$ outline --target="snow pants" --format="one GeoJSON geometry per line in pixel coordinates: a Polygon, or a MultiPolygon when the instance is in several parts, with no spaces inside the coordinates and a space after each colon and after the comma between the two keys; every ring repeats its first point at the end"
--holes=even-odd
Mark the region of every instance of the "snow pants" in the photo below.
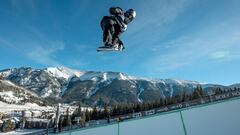
{"type": "Polygon", "coordinates": [[[104,16],[103,19],[102,19],[100,24],[103,31],[103,41],[104,45],[113,45],[111,44],[115,45],[120,40],[119,38],[121,33],[120,31],[120,27],[117,23],[114,17],[106,16],[104,16]]]}

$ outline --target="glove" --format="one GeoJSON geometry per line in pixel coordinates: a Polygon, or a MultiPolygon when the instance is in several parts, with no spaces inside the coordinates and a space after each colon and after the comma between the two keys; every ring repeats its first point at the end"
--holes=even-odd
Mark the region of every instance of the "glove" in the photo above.
{"type": "Polygon", "coordinates": [[[125,24],[123,24],[123,26],[121,30],[121,32],[123,32],[127,30],[127,25],[125,24]]]}
{"type": "Polygon", "coordinates": [[[109,11],[111,15],[116,15],[124,13],[123,12],[123,10],[119,7],[111,7],[109,11]]]}
{"type": "Polygon", "coordinates": [[[117,14],[122,14],[122,9],[118,7],[117,8],[116,6],[115,11],[117,14]]]}

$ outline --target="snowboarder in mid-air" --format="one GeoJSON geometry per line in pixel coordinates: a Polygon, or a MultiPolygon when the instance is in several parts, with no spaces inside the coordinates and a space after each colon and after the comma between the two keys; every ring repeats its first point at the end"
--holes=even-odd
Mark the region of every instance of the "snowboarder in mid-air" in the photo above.
{"type": "Polygon", "coordinates": [[[127,26],[136,16],[136,11],[132,9],[130,9],[125,12],[119,7],[111,7],[109,10],[109,11],[111,15],[109,16],[104,16],[100,24],[103,31],[103,42],[104,46],[98,48],[97,51],[104,51],[109,50],[122,51],[124,48],[122,41],[120,39],[120,34],[127,30],[127,26]]]}

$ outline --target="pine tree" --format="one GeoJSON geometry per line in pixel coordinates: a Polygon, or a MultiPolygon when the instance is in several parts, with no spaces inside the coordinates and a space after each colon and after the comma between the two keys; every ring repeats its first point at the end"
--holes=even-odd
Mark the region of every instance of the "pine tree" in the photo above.
{"type": "Polygon", "coordinates": [[[107,118],[108,114],[109,114],[108,109],[106,104],[104,104],[104,112],[103,113],[105,118],[107,118]]]}
{"type": "Polygon", "coordinates": [[[85,125],[86,117],[85,112],[81,112],[80,118],[81,117],[80,121],[80,125],[83,126],[85,125]]]}
{"type": "Polygon", "coordinates": [[[97,106],[94,106],[92,112],[90,116],[94,119],[96,119],[97,115],[98,115],[98,111],[96,107],[97,106]]]}
{"type": "Polygon", "coordinates": [[[215,92],[215,96],[216,95],[222,94],[222,92],[221,88],[216,88],[215,92]]]}
{"type": "Polygon", "coordinates": [[[118,104],[117,107],[117,115],[119,115],[123,114],[123,109],[122,104],[118,104]]]}
{"type": "Polygon", "coordinates": [[[117,113],[117,109],[115,104],[112,108],[111,115],[111,116],[115,116],[117,113]]]}
{"type": "Polygon", "coordinates": [[[205,94],[201,86],[197,86],[197,87],[193,92],[191,96],[191,100],[202,98],[204,95],[205,97],[205,94]]]}
{"type": "Polygon", "coordinates": [[[64,121],[64,116],[60,116],[59,124],[58,127],[58,131],[61,132],[62,131],[62,127],[63,127],[65,122],[64,121]]]}
{"type": "Polygon", "coordinates": [[[153,107],[156,108],[158,107],[158,100],[155,100],[153,103],[153,107]]]}
{"type": "Polygon", "coordinates": [[[154,107],[153,102],[149,102],[148,105],[148,110],[155,108],[154,107]]]}
{"type": "Polygon", "coordinates": [[[186,100],[186,91],[184,91],[182,95],[182,99],[181,102],[185,102],[186,100]]]}
{"type": "Polygon", "coordinates": [[[77,110],[77,115],[78,117],[81,116],[82,113],[81,108],[81,103],[79,103],[77,110]]]}
{"type": "Polygon", "coordinates": [[[137,112],[141,111],[141,107],[140,104],[137,104],[135,110],[135,112],[137,112]]]}
{"type": "Polygon", "coordinates": [[[72,125],[71,121],[70,108],[68,108],[67,111],[67,124],[69,127],[70,129],[72,125]]]}
{"type": "Polygon", "coordinates": [[[88,109],[86,109],[85,113],[85,117],[86,121],[90,121],[91,117],[90,119],[90,113],[88,109]]]}
{"type": "Polygon", "coordinates": [[[4,78],[1,74],[0,76],[0,80],[3,80],[4,78]]]}
{"type": "Polygon", "coordinates": [[[158,107],[160,107],[164,105],[164,99],[160,99],[158,105],[158,107]]]}

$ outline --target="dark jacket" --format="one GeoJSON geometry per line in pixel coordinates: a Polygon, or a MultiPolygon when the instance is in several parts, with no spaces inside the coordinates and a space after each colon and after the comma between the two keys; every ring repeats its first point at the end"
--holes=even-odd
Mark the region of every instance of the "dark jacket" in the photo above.
{"type": "Polygon", "coordinates": [[[121,32],[122,32],[126,31],[127,27],[127,24],[124,22],[125,18],[123,10],[119,7],[111,7],[109,10],[110,13],[115,20],[116,22],[120,27],[121,32]]]}

